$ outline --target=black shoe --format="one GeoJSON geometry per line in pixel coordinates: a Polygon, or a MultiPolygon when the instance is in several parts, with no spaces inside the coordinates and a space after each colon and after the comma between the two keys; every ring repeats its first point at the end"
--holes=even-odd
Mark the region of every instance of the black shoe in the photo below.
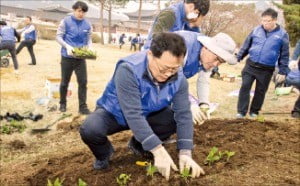
{"type": "Polygon", "coordinates": [[[298,118],[299,120],[300,116],[300,112],[294,111],[293,110],[291,116],[294,118],[298,118]]]}
{"type": "Polygon", "coordinates": [[[114,149],[111,145],[110,148],[109,153],[107,157],[101,160],[96,159],[96,160],[93,165],[93,168],[96,170],[100,170],[108,168],[109,165],[109,161],[112,156],[114,152],[114,149]]]}
{"type": "Polygon", "coordinates": [[[79,109],[79,113],[85,115],[87,115],[91,113],[89,109],[86,107],[79,109]]]}
{"type": "Polygon", "coordinates": [[[66,105],[64,104],[60,104],[60,106],[59,110],[62,112],[66,112],[67,108],[66,110],[66,105]]]}
{"type": "Polygon", "coordinates": [[[37,64],[30,63],[27,65],[35,65],[37,64]]]}
{"type": "Polygon", "coordinates": [[[135,155],[141,156],[148,159],[153,159],[153,154],[151,152],[147,151],[145,151],[140,143],[133,137],[129,140],[128,147],[133,153],[135,155]]]}

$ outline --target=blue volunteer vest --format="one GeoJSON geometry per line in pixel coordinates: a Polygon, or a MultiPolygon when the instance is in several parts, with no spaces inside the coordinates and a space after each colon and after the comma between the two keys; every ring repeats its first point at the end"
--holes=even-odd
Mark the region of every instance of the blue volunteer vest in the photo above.
{"type": "Polygon", "coordinates": [[[285,29],[280,28],[268,33],[269,36],[267,37],[266,33],[262,26],[258,26],[253,30],[252,37],[252,44],[250,49],[249,50],[249,55],[251,60],[255,62],[262,63],[260,64],[271,66],[275,66],[280,54],[280,50],[283,44],[283,39],[286,33],[285,29]]]}
{"type": "MultiPolygon", "coordinates": [[[[91,26],[89,22],[84,19],[82,20],[78,20],[72,15],[73,16],[68,16],[64,18],[65,30],[66,28],[65,33],[63,37],[63,39],[66,43],[75,48],[80,48],[87,45],[88,44],[90,29],[91,31],[91,26]]],[[[62,47],[61,51],[61,55],[65,57],[72,58],[74,58],[72,56],[68,56],[66,50],[66,48],[62,47]]]]}
{"type": "MultiPolygon", "coordinates": [[[[151,113],[162,109],[170,105],[174,96],[178,90],[182,80],[183,76],[182,71],[178,71],[176,80],[172,80],[159,88],[155,85],[149,79],[145,77],[145,72],[147,72],[148,61],[147,56],[147,51],[142,51],[129,56],[122,59],[117,62],[116,70],[121,63],[127,63],[131,69],[138,83],[141,96],[141,99],[143,116],[147,116],[151,113]]],[[[114,81],[115,74],[108,84],[101,98],[97,99],[97,105],[104,108],[113,115],[120,125],[126,126],[127,124],[124,116],[119,104],[114,81]]]]}
{"type": "Polygon", "coordinates": [[[173,33],[175,33],[179,35],[184,39],[186,47],[187,47],[187,52],[188,56],[183,68],[183,72],[186,78],[189,78],[193,76],[197,73],[202,70],[204,70],[203,66],[201,65],[200,58],[200,52],[202,48],[202,46],[200,42],[197,39],[198,36],[202,34],[190,31],[177,31],[173,33]]]}
{"type": "MultiPolygon", "coordinates": [[[[34,30],[30,32],[25,34],[24,38],[26,39],[24,40],[36,40],[36,29],[34,29],[34,30]]],[[[29,28],[30,26],[34,26],[32,25],[28,25],[25,27],[26,29],[29,28]]]]}
{"type": "Polygon", "coordinates": [[[15,42],[15,38],[14,29],[12,27],[5,25],[7,26],[2,26],[0,30],[0,34],[2,38],[2,41],[11,41],[15,42]]]}
{"type": "MultiPolygon", "coordinates": [[[[197,32],[199,33],[200,31],[198,27],[191,27],[190,28],[189,23],[186,19],[186,15],[184,7],[184,2],[180,2],[172,5],[168,8],[166,9],[172,10],[175,14],[175,22],[173,26],[167,31],[172,32],[173,32],[181,30],[186,30],[190,31],[197,32]]],[[[152,38],[153,26],[154,25],[156,24],[157,19],[157,17],[149,31],[147,41],[145,42],[144,49],[149,49],[152,38]]]]}

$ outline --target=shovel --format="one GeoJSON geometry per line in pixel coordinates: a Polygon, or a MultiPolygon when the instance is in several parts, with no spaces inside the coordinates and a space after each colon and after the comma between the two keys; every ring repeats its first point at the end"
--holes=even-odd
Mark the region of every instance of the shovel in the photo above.
{"type": "Polygon", "coordinates": [[[32,128],[31,133],[45,132],[51,130],[50,127],[51,127],[57,123],[57,122],[66,118],[72,116],[72,114],[63,114],[63,115],[52,123],[51,123],[47,125],[43,128],[39,128],[33,129],[32,128]]]}
{"type": "Polygon", "coordinates": [[[264,115],[276,115],[279,114],[277,115],[284,114],[290,114],[290,112],[265,112],[261,114],[264,115]]]}

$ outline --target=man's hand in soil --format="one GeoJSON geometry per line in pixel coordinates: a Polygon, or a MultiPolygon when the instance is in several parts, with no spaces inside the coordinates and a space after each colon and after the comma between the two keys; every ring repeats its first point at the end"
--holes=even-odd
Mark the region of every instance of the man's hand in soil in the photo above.
{"type": "Polygon", "coordinates": [[[179,161],[180,173],[186,168],[190,170],[191,168],[192,170],[192,178],[199,177],[201,173],[203,176],[205,173],[203,169],[193,160],[191,154],[191,150],[180,150],[179,157],[179,161]]]}
{"type": "Polygon", "coordinates": [[[162,174],[166,179],[167,180],[169,180],[171,168],[171,166],[173,170],[178,171],[178,169],[174,162],[166,150],[162,145],[160,145],[151,150],[151,151],[154,156],[154,166],[156,166],[158,170],[158,172],[162,174]]]}

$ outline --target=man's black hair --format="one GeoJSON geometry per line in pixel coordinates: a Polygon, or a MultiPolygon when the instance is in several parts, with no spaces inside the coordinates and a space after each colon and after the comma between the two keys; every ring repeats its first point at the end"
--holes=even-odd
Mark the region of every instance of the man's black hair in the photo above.
{"type": "Polygon", "coordinates": [[[173,55],[177,57],[184,56],[186,52],[186,46],[183,38],[180,36],[174,33],[167,32],[163,32],[161,33],[157,33],[153,35],[153,38],[151,44],[150,49],[155,57],[160,58],[163,52],[168,51],[173,55]]]}
{"type": "Polygon", "coordinates": [[[0,25],[7,25],[6,21],[2,20],[0,20],[0,25]]]}
{"type": "Polygon", "coordinates": [[[274,19],[277,19],[278,14],[277,11],[273,10],[275,9],[269,8],[267,9],[263,12],[261,16],[263,17],[266,16],[270,16],[274,19]]]}
{"type": "Polygon", "coordinates": [[[30,16],[26,16],[26,18],[28,18],[31,22],[32,20],[32,18],[30,16]]]}
{"type": "Polygon", "coordinates": [[[197,16],[203,15],[201,16],[205,16],[208,12],[210,7],[210,0],[185,0],[185,2],[186,4],[193,3],[195,7],[196,8],[194,9],[199,11],[199,15],[197,16]]]}
{"type": "Polygon", "coordinates": [[[77,1],[72,7],[73,10],[79,9],[80,8],[83,12],[87,12],[88,10],[88,6],[85,2],[79,1],[77,1]]]}

